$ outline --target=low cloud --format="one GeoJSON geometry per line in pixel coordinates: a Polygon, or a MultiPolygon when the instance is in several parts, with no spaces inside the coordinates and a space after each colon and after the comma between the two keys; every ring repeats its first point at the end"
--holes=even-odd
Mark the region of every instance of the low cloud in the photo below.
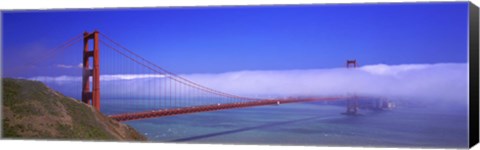
{"type": "Polygon", "coordinates": [[[71,65],[57,64],[56,67],[61,68],[69,69],[74,67],[71,65]]]}
{"type": "Polygon", "coordinates": [[[81,81],[81,77],[71,76],[67,76],[63,75],[63,76],[52,77],[48,76],[41,76],[29,78],[26,79],[32,80],[41,81],[47,84],[52,83],[61,85],[66,84],[72,84],[74,82],[79,82],[81,81]]]}
{"type": "Polygon", "coordinates": [[[165,77],[165,75],[157,74],[118,74],[114,75],[101,75],[100,78],[101,81],[109,81],[124,80],[128,80],[145,79],[163,78],[165,77]]]}
{"type": "MultiPolygon", "coordinates": [[[[165,77],[165,75],[153,74],[116,74],[114,75],[101,75],[100,78],[101,81],[110,81],[127,80],[144,79],[163,78],[165,77]]],[[[79,76],[68,76],[62,75],[64,76],[49,77],[51,76],[41,76],[29,78],[27,79],[34,80],[50,83],[55,83],[60,84],[76,82],[82,81],[82,78],[79,76]]]]}
{"type": "MultiPolygon", "coordinates": [[[[180,75],[183,77],[205,86],[225,92],[237,95],[253,97],[277,97],[300,96],[317,96],[350,95],[377,96],[386,97],[399,100],[412,100],[436,102],[453,102],[461,104],[467,104],[468,78],[468,65],[465,63],[442,63],[438,64],[422,64],[388,65],[382,64],[365,66],[355,69],[338,68],[326,69],[298,70],[270,71],[241,71],[216,74],[192,74],[180,75]]],[[[117,74],[115,75],[101,75],[102,95],[120,95],[126,93],[115,89],[119,87],[128,87],[127,90],[130,94],[143,93],[151,87],[152,82],[160,78],[165,78],[165,75],[155,74],[117,74]]],[[[43,81],[49,84],[56,84],[57,87],[74,85],[73,83],[80,85],[81,77],[63,76],[58,77],[36,77],[31,79],[43,81]]],[[[80,88],[65,88],[70,89],[80,90],[80,88]]],[[[78,93],[81,91],[74,91],[78,93]]]]}
{"type": "Polygon", "coordinates": [[[83,64],[81,63],[75,66],[75,65],[58,64],[55,66],[58,68],[68,69],[77,68],[83,68],[83,64]]]}
{"type": "Polygon", "coordinates": [[[381,64],[366,66],[355,69],[338,68],[332,69],[298,70],[276,71],[246,71],[217,74],[207,74],[185,75],[185,77],[199,83],[213,88],[235,93],[240,95],[259,96],[314,96],[347,95],[354,94],[366,96],[378,96],[395,98],[400,99],[418,99],[434,101],[467,101],[468,79],[467,64],[421,64],[399,65],[389,65],[381,64]]]}

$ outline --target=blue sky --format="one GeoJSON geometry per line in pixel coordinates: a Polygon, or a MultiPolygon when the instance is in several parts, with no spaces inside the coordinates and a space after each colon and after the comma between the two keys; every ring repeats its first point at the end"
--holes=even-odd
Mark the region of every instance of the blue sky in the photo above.
{"type": "Polygon", "coordinates": [[[377,64],[381,63],[391,65],[406,64],[467,63],[468,9],[468,2],[449,3],[361,4],[285,6],[200,7],[86,10],[24,11],[4,12],[2,17],[3,29],[3,67],[5,76],[22,76],[79,74],[74,71],[51,67],[59,64],[76,65],[81,62],[82,52],[81,44],[75,45],[54,61],[37,64],[49,69],[39,69],[15,74],[10,70],[24,65],[26,60],[30,60],[44,51],[54,47],[66,40],[85,31],[92,31],[96,29],[157,64],[173,72],[181,74],[202,73],[217,73],[246,70],[283,70],[335,68],[344,66],[345,60],[356,58],[361,65],[377,64]]]}

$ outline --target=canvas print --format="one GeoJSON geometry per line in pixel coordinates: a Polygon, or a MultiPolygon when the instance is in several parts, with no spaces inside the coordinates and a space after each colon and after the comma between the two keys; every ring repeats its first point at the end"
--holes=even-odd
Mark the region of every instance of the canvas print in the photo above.
{"type": "Polygon", "coordinates": [[[462,148],[468,148],[468,105],[469,71],[468,66],[469,2],[428,2],[424,3],[381,3],[345,4],[174,7],[97,9],[18,10],[2,12],[2,139],[107,141],[181,143],[328,146],[462,148]]]}

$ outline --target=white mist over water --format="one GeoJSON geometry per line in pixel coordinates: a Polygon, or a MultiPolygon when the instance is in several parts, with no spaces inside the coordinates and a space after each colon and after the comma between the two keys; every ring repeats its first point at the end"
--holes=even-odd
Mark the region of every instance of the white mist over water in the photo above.
{"type": "MultiPolygon", "coordinates": [[[[365,96],[384,97],[399,100],[420,100],[426,102],[431,101],[437,103],[450,103],[458,105],[467,105],[468,95],[468,64],[464,63],[439,63],[437,64],[418,64],[388,65],[382,64],[362,66],[356,69],[337,68],[325,69],[297,70],[245,71],[239,71],[214,74],[191,74],[179,75],[185,78],[210,88],[237,95],[253,97],[277,97],[300,96],[332,96],[354,94],[365,96]]],[[[163,78],[166,76],[155,74],[116,74],[114,75],[101,75],[102,85],[102,95],[119,95],[118,90],[108,90],[124,86],[128,87],[130,93],[143,93],[152,86],[144,86],[159,78],[163,78]]],[[[57,89],[72,89],[73,83],[79,84],[82,78],[72,76],[44,77],[34,77],[30,79],[43,81],[57,89]]]]}

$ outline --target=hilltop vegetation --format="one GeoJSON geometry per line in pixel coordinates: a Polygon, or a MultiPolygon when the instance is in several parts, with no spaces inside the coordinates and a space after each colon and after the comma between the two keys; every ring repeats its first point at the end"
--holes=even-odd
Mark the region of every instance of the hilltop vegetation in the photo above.
{"type": "Polygon", "coordinates": [[[2,138],[20,138],[43,139],[61,139],[84,140],[119,140],[123,141],[142,140],[146,140],[146,138],[127,125],[118,122],[109,118],[98,112],[92,107],[72,98],[64,96],[60,93],[49,88],[41,82],[18,79],[3,78],[3,92],[2,96],[3,100],[2,111],[2,138]]]}

